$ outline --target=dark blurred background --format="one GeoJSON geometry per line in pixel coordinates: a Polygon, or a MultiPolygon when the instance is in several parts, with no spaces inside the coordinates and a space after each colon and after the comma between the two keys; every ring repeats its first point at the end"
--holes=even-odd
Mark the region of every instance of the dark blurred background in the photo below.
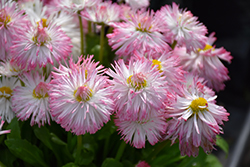
{"type": "Polygon", "coordinates": [[[224,106],[230,114],[229,121],[223,126],[224,132],[223,136],[229,144],[229,155],[226,157],[224,153],[219,148],[213,152],[220,160],[224,167],[250,167],[250,135],[249,137],[250,127],[250,102],[250,0],[212,0],[208,1],[194,0],[151,0],[150,8],[156,11],[166,4],[171,4],[175,2],[180,5],[180,8],[185,8],[193,13],[193,15],[198,17],[198,20],[204,24],[208,29],[209,35],[212,31],[216,33],[217,40],[215,43],[216,47],[224,47],[227,51],[231,52],[233,59],[231,64],[224,63],[228,69],[231,80],[226,82],[226,86],[225,90],[218,92],[217,104],[224,106]]]}

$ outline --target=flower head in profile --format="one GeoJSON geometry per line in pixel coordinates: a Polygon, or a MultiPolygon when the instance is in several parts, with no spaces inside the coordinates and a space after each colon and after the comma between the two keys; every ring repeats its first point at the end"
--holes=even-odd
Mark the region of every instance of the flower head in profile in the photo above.
{"type": "Polygon", "coordinates": [[[10,130],[2,130],[3,125],[5,121],[3,120],[1,120],[1,115],[0,118],[1,122],[0,127],[0,135],[10,133],[12,131],[10,130]]]}
{"type": "Polygon", "coordinates": [[[50,124],[51,114],[50,115],[49,103],[49,99],[48,92],[50,88],[49,84],[50,80],[50,76],[49,78],[45,80],[45,77],[40,75],[38,72],[24,72],[20,77],[23,82],[26,86],[17,86],[14,90],[13,101],[12,99],[13,106],[13,110],[16,114],[16,117],[23,121],[28,120],[26,119],[31,118],[30,126],[31,125],[32,126],[37,123],[39,127],[42,126],[47,123],[50,124]]]}
{"type": "Polygon", "coordinates": [[[166,127],[166,121],[164,117],[160,114],[153,114],[148,117],[149,118],[141,119],[139,117],[136,119],[132,119],[129,117],[125,118],[121,117],[118,116],[118,118],[114,120],[115,124],[118,128],[118,129],[126,143],[130,143],[133,147],[138,148],[144,148],[145,146],[146,141],[147,141],[152,145],[156,144],[161,138],[161,134],[165,133],[166,127]]]}
{"type": "Polygon", "coordinates": [[[19,66],[18,66],[15,60],[15,59],[12,58],[12,59],[4,61],[5,62],[1,62],[0,69],[0,74],[8,77],[14,76],[18,76],[19,75],[25,71],[25,69],[22,69],[20,64],[19,66]]]}
{"type": "Polygon", "coordinates": [[[152,67],[152,63],[146,59],[142,59],[134,62],[131,59],[127,67],[124,62],[121,58],[118,62],[115,62],[114,71],[110,70],[109,69],[108,74],[114,79],[110,81],[112,86],[115,103],[115,108],[120,118],[128,117],[132,119],[146,119],[150,116],[151,112],[156,112],[164,106],[164,101],[169,98],[169,93],[167,90],[167,81],[165,81],[165,77],[155,68],[157,67],[152,67]]]}
{"type": "Polygon", "coordinates": [[[55,121],[63,127],[66,131],[70,131],[78,135],[89,133],[93,134],[103,126],[103,124],[108,122],[110,118],[111,112],[113,112],[113,101],[110,96],[111,96],[111,92],[107,80],[108,80],[107,76],[97,74],[97,70],[86,74],[86,68],[71,68],[66,75],[62,75],[59,77],[54,78],[51,82],[51,88],[49,93],[50,97],[50,101],[51,113],[55,119],[55,121]]]}
{"type": "Polygon", "coordinates": [[[3,60],[9,59],[8,53],[10,52],[10,47],[12,46],[12,42],[17,34],[21,33],[27,26],[28,21],[26,17],[26,15],[24,15],[24,11],[17,8],[17,4],[15,1],[5,0],[1,0],[0,3],[0,59],[3,60]]]}
{"type": "Polygon", "coordinates": [[[159,52],[165,50],[169,50],[169,45],[165,42],[165,38],[160,29],[162,23],[160,18],[155,16],[153,11],[149,12],[149,11],[145,12],[140,11],[134,12],[130,14],[128,18],[124,18],[124,22],[111,24],[114,28],[113,33],[107,35],[109,43],[113,50],[117,49],[116,54],[123,57],[131,56],[135,50],[137,50],[142,53],[153,49],[159,52]]]}
{"type": "Polygon", "coordinates": [[[23,32],[13,43],[12,49],[13,54],[13,58],[15,58],[18,65],[21,65],[22,68],[33,69],[37,66],[41,67],[45,67],[47,63],[54,64],[54,60],[58,62],[62,59],[67,58],[71,52],[72,47],[70,38],[61,30],[59,26],[52,24],[47,25],[46,19],[39,21],[37,26],[30,26],[28,30],[23,32]]]}
{"type": "Polygon", "coordinates": [[[173,106],[173,109],[167,111],[169,115],[172,119],[168,123],[167,132],[166,130],[167,137],[165,138],[170,138],[174,142],[178,137],[179,141],[179,147],[182,155],[197,156],[199,152],[199,145],[203,148],[205,152],[209,153],[213,150],[216,140],[216,135],[223,133],[222,128],[219,126],[223,124],[223,121],[228,121],[229,113],[221,106],[216,105],[216,96],[213,90],[205,86],[204,80],[196,76],[190,74],[186,76],[187,81],[183,85],[183,96],[177,96],[176,102],[173,106]]]}
{"type": "Polygon", "coordinates": [[[179,6],[174,3],[173,2],[172,7],[169,5],[163,6],[159,12],[157,12],[157,16],[160,17],[165,24],[164,26],[166,29],[166,37],[169,39],[170,43],[174,43],[174,41],[176,41],[178,46],[186,46],[187,50],[187,52],[189,52],[193,50],[197,50],[199,48],[204,48],[206,44],[206,38],[205,34],[207,33],[207,29],[203,24],[198,22],[196,17],[189,11],[179,9],[179,6]]]}
{"type": "Polygon", "coordinates": [[[3,76],[1,77],[0,86],[0,115],[2,119],[3,120],[8,122],[9,124],[11,121],[15,116],[15,114],[12,109],[12,102],[13,90],[15,87],[20,85],[20,81],[15,77],[7,77],[3,76]]]}
{"type": "Polygon", "coordinates": [[[224,65],[221,60],[223,60],[229,63],[231,62],[232,57],[229,52],[226,51],[223,47],[219,48],[214,48],[216,47],[212,45],[216,39],[214,36],[213,32],[208,38],[206,45],[206,47],[202,49],[198,49],[197,51],[193,52],[193,51],[189,54],[185,52],[185,48],[176,48],[174,52],[176,52],[174,54],[178,55],[180,59],[180,66],[185,70],[193,73],[200,76],[201,77],[205,78],[207,81],[206,85],[211,88],[217,91],[223,90],[225,86],[224,82],[230,79],[228,75],[228,70],[224,65]]]}

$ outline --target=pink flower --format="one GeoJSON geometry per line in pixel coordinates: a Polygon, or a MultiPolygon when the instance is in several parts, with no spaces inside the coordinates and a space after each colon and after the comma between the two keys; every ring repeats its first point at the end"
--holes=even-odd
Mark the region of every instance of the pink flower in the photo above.
{"type": "Polygon", "coordinates": [[[62,59],[67,58],[71,52],[72,47],[70,38],[61,30],[59,26],[52,24],[47,25],[45,20],[41,20],[38,24],[38,26],[30,26],[28,30],[23,32],[13,43],[12,49],[13,53],[13,56],[16,60],[18,65],[21,65],[22,68],[33,69],[37,66],[41,67],[45,67],[47,63],[54,64],[54,60],[58,62],[62,59]]]}
{"type": "Polygon", "coordinates": [[[42,124],[43,127],[45,123],[46,123],[50,124],[51,114],[50,115],[49,102],[49,97],[48,92],[50,88],[49,84],[50,80],[50,77],[45,80],[45,77],[40,75],[38,72],[31,72],[27,73],[27,72],[20,76],[20,79],[24,82],[25,86],[17,86],[14,90],[14,94],[12,100],[13,106],[13,110],[16,114],[17,117],[23,121],[28,120],[26,119],[31,118],[31,120],[30,125],[33,126],[34,124],[38,124],[39,128],[42,124]]]}
{"type": "Polygon", "coordinates": [[[25,14],[24,16],[24,11],[17,8],[17,5],[15,1],[3,0],[1,0],[0,3],[0,59],[3,60],[9,59],[8,53],[10,52],[10,47],[12,46],[12,42],[17,34],[21,33],[27,26],[28,19],[27,21],[26,16],[25,14]]]}
{"type": "Polygon", "coordinates": [[[207,81],[206,85],[211,88],[215,89],[216,91],[223,90],[225,86],[224,82],[230,79],[228,75],[228,70],[223,64],[220,60],[228,61],[226,62],[230,63],[232,58],[229,51],[228,53],[223,47],[219,48],[215,48],[215,46],[212,46],[216,38],[214,37],[214,33],[212,33],[208,38],[206,46],[204,49],[199,49],[196,51],[189,54],[185,52],[185,48],[176,48],[174,52],[176,52],[174,54],[178,55],[181,61],[180,62],[180,66],[182,66],[184,70],[194,73],[199,76],[205,78],[207,81]]]}
{"type": "MultiPolygon", "coordinates": [[[[5,121],[2,120],[0,126],[0,135],[10,133],[12,131],[10,130],[2,130],[2,127],[5,121]]],[[[0,115],[0,119],[1,121],[1,117],[0,115]]]]}
{"type": "Polygon", "coordinates": [[[166,87],[167,83],[162,75],[156,68],[157,67],[152,67],[152,63],[145,59],[139,60],[133,63],[130,59],[128,66],[125,65],[123,60],[121,59],[117,62],[115,62],[114,71],[110,70],[109,69],[108,74],[114,79],[110,81],[113,91],[113,96],[115,100],[115,109],[120,118],[124,119],[127,117],[141,120],[142,119],[148,119],[151,112],[158,112],[158,110],[164,107],[164,101],[169,98],[169,94],[166,87]]]}
{"type": "Polygon", "coordinates": [[[109,86],[107,82],[108,78],[105,76],[97,73],[97,69],[90,73],[84,66],[81,68],[73,68],[69,69],[67,75],[62,75],[59,77],[54,78],[51,82],[51,88],[49,93],[50,97],[50,101],[51,113],[55,119],[55,121],[63,127],[66,131],[70,131],[78,135],[89,133],[93,134],[103,126],[103,124],[108,122],[110,118],[111,112],[113,112],[113,101],[110,97],[111,93],[109,86]]]}
{"type": "Polygon", "coordinates": [[[150,167],[150,165],[145,161],[139,161],[138,164],[137,163],[135,167],[150,167]]]}
{"type": "Polygon", "coordinates": [[[142,53],[147,51],[150,50],[154,49],[159,52],[161,51],[168,50],[169,48],[168,44],[165,42],[165,38],[161,32],[160,26],[162,21],[159,17],[155,17],[154,13],[153,11],[149,12],[149,11],[145,12],[139,11],[136,13],[132,14],[131,13],[129,18],[124,18],[125,22],[110,24],[115,27],[114,28],[113,33],[106,35],[109,39],[109,45],[111,45],[113,50],[117,49],[116,54],[122,57],[125,56],[123,57],[131,56],[135,50],[137,50],[142,53]]]}
{"type": "Polygon", "coordinates": [[[156,144],[161,138],[161,134],[165,133],[166,127],[166,121],[162,114],[154,114],[156,115],[151,115],[147,118],[143,119],[137,118],[139,119],[132,119],[129,117],[124,117],[126,118],[120,117],[117,114],[118,118],[114,120],[115,124],[120,132],[118,133],[121,133],[122,137],[126,142],[127,143],[129,142],[133,147],[138,148],[144,148],[146,140],[152,145],[156,144]]]}
{"type": "Polygon", "coordinates": [[[216,135],[222,133],[223,133],[222,128],[218,125],[222,125],[224,121],[228,121],[228,117],[229,115],[223,107],[215,104],[216,102],[215,100],[217,96],[215,94],[211,89],[205,86],[204,80],[196,76],[190,75],[186,75],[187,82],[183,86],[183,96],[177,96],[177,100],[172,109],[167,111],[169,117],[173,117],[168,123],[167,132],[166,130],[167,136],[166,138],[170,138],[174,142],[178,137],[179,141],[179,147],[182,155],[197,156],[199,151],[199,145],[203,148],[206,153],[211,152],[214,147],[216,140],[216,135]]]}
{"type": "Polygon", "coordinates": [[[121,12],[120,14],[121,9],[119,5],[110,1],[106,1],[106,2],[99,3],[96,5],[90,8],[87,8],[81,12],[81,15],[87,20],[97,23],[103,23],[107,25],[108,25],[112,22],[118,22],[120,19],[121,12]]]}
{"type": "Polygon", "coordinates": [[[161,19],[165,24],[166,32],[165,36],[169,39],[170,43],[174,43],[174,41],[176,41],[178,46],[186,46],[188,52],[189,52],[193,50],[197,50],[199,48],[204,48],[206,44],[206,38],[205,34],[207,33],[207,29],[203,24],[198,22],[196,17],[194,17],[192,13],[188,11],[180,9],[178,8],[180,7],[173,2],[172,7],[169,5],[163,6],[159,12],[157,12],[157,16],[161,18],[161,19]]]}

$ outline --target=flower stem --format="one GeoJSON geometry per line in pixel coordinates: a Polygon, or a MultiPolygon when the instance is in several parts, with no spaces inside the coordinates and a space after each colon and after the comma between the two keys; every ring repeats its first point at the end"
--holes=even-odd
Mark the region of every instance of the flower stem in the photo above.
{"type": "Polygon", "coordinates": [[[122,141],[119,147],[118,151],[116,155],[115,160],[119,161],[120,159],[121,158],[126,146],[126,143],[123,141],[122,141]]]}
{"type": "Polygon", "coordinates": [[[100,45],[99,56],[99,60],[101,64],[103,60],[104,50],[104,45],[105,31],[105,24],[103,24],[101,25],[100,40],[100,45]]]}
{"type": "Polygon", "coordinates": [[[88,21],[88,32],[89,34],[92,33],[92,22],[90,21],[88,21]]]}
{"type": "Polygon", "coordinates": [[[85,55],[85,40],[84,42],[85,38],[84,35],[85,35],[83,30],[82,19],[80,12],[79,10],[77,13],[78,14],[79,22],[80,29],[81,41],[81,55],[85,55]]]}
{"type": "Polygon", "coordinates": [[[78,135],[77,138],[77,147],[76,154],[75,163],[78,164],[79,162],[80,157],[81,157],[82,143],[82,135],[78,135]]]}
{"type": "Polygon", "coordinates": [[[173,43],[171,46],[171,47],[173,51],[175,47],[177,43],[177,42],[175,39],[173,43]]]}

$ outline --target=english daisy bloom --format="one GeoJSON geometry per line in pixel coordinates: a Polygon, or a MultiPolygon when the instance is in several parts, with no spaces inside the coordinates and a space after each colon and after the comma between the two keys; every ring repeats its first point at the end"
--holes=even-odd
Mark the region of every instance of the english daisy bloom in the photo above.
{"type": "Polygon", "coordinates": [[[216,47],[212,45],[216,39],[214,36],[213,32],[208,38],[206,46],[204,49],[199,49],[196,51],[189,54],[185,52],[185,48],[176,48],[174,52],[176,52],[174,54],[178,55],[180,59],[180,66],[182,66],[184,70],[194,73],[199,76],[205,78],[207,81],[206,85],[211,88],[217,91],[223,90],[225,86],[224,82],[230,79],[228,75],[228,70],[221,61],[222,60],[227,61],[225,62],[231,63],[232,55],[231,57],[230,52],[227,52],[223,47],[219,48],[214,48],[216,47]]]}
{"type": "Polygon", "coordinates": [[[42,126],[47,123],[50,124],[51,115],[50,112],[48,98],[49,100],[48,92],[50,88],[49,84],[50,80],[50,77],[45,80],[45,77],[40,75],[38,72],[31,72],[27,73],[27,72],[22,74],[21,79],[25,85],[26,86],[17,86],[14,90],[14,94],[12,100],[13,107],[13,111],[16,113],[16,117],[21,120],[24,121],[30,118],[31,118],[30,126],[31,125],[32,126],[37,123],[39,127],[42,126]]]}
{"type": "Polygon", "coordinates": [[[152,67],[152,63],[145,59],[139,60],[135,62],[130,60],[127,67],[124,62],[121,58],[118,62],[115,62],[115,66],[113,66],[114,72],[110,68],[107,73],[113,78],[110,82],[112,86],[113,92],[113,96],[115,100],[115,109],[120,118],[124,118],[128,117],[132,119],[146,119],[150,116],[151,112],[156,112],[160,109],[164,107],[164,103],[169,97],[169,93],[167,90],[167,83],[164,76],[155,68],[157,67],[152,67]]]}
{"type": "Polygon", "coordinates": [[[223,133],[222,128],[219,126],[223,124],[223,121],[228,121],[229,113],[221,106],[216,105],[216,96],[213,90],[205,86],[203,79],[197,77],[190,74],[186,76],[188,81],[183,85],[183,96],[177,96],[176,102],[173,106],[173,110],[167,110],[169,117],[174,117],[168,123],[167,132],[166,130],[167,137],[165,138],[170,138],[173,143],[177,137],[179,140],[179,147],[182,155],[197,156],[199,152],[199,146],[201,146],[207,154],[213,150],[216,140],[216,135],[223,133]]]}
{"type": "Polygon", "coordinates": [[[135,10],[142,8],[145,8],[149,6],[149,0],[126,0],[124,1],[128,4],[135,10]]]}
{"type": "Polygon", "coordinates": [[[165,27],[167,32],[166,35],[172,44],[176,41],[178,46],[186,46],[187,50],[187,52],[189,52],[193,50],[197,50],[199,48],[204,48],[206,44],[206,38],[205,34],[207,33],[207,29],[203,24],[198,22],[196,17],[189,11],[179,9],[179,6],[174,3],[173,2],[172,7],[169,5],[163,6],[159,12],[157,12],[157,16],[161,18],[161,20],[165,23],[165,27]]]}
{"type": "Polygon", "coordinates": [[[87,20],[97,23],[103,23],[107,25],[112,22],[116,22],[120,20],[120,18],[121,12],[120,14],[121,9],[119,5],[115,3],[112,3],[112,1],[108,1],[100,3],[90,8],[87,8],[81,12],[81,16],[87,20]]]}
{"type": "Polygon", "coordinates": [[[130,18],[124,18],[124,22],[111,24],[114,28],[113,33],[107,35],[109,43],[113,50],[117,49],[116,54],[120,56],[128,56],[132,55],[135,50],[139,50],[139,52],[143,52],[154,49],[158,52],[166,50],[169,50],[169,45],[165,42],[165,38],[161,32],[161,29],[160,29],[162,22],[160,18],[155,16],[153,11],[149,12],[149,11],[145,12],[139,11],[136,13],[130,14],[130,18]]]}
{"type": "Polygon", "coordinates": [[[8,54],[6,54],[10,52],[10,47],[12,46],[12,42],[17,34],[21,33],[27,26],[28,19],[27,21],[26,16],[25,14],[24,16],[24,11],[17,8],[17,5],[15,1],[7,0],[1,0],[0,3],[0,59],[3,60],[9,59],[8,54]]]}
{"type": "Polygon", "coordinates": [[[20,85],[20,81],[15,77],[6,77],[2,76],[1,78],[0,85],[0,115],[3,120],[8,122],[9,124],[11,121],[15,116],[15,114],[12,109],[12,102],[13,90],[15,87],[20,85]]]}
{"type": "Polygon", "coordinates": [[[110,119],[111,112],[113,111],[113,100],[109,97],[111,96],[111,92],[107,82],[107,77],[102,75],[97,74],[96,69],[93,73],[88,73],[86,78],[86,69],[84,68],[68,70],[71,71],[66,75],[61,75],[61,77],[53,79],[51,82],[50,97],[50,101],[51,113],[57,123],[61,125],[66,131],[70,131],[77,135],[81,135],[87,133],[93,134],[102,127],[104,123],[107,123],[110,119]]]}
{"type": "Polygon", "coordinates": [[[130,143],[133,147],[138,148],[144,148],[145,146],[145,142],[147,141],[152,145],[156,144],[161,138],[161,134],[165,133],[166,127],[166,121],[164,117],[160,114],[155,114],[157,115],[152,115],[146,119],[130,119],[129,117],[125,118],[121,118],[119,117],[116,119],[114,119],[115,124],[117,127],[126,143],[130,143]]]}
{"type": "Polygon", "coordinates": [[[0,127],[0,135],[10,133],[12,131],[10,130],[2,130],[3,125],[5,121],[3,120],[1,120],[1,115],[0,118],[1,122],[0,127]]]}
{"type": "Polygon", "coordinates": [[[20,37],[13,41],[12,52],[14,53],[12,57],[16,59],[18,65],[21,65],[22,68],[33,69],[37,66],[41,67],[45,67],[47,63],[54,64],[54,60],[58,62],[62,59],[67,58],[71,52],[72,47],[70,38],[61,30],[59,26],[52,24],[47,25],[46,20],[41,20],[38,26],[31,26],[25,31],[18,36],[20,37]]]}

